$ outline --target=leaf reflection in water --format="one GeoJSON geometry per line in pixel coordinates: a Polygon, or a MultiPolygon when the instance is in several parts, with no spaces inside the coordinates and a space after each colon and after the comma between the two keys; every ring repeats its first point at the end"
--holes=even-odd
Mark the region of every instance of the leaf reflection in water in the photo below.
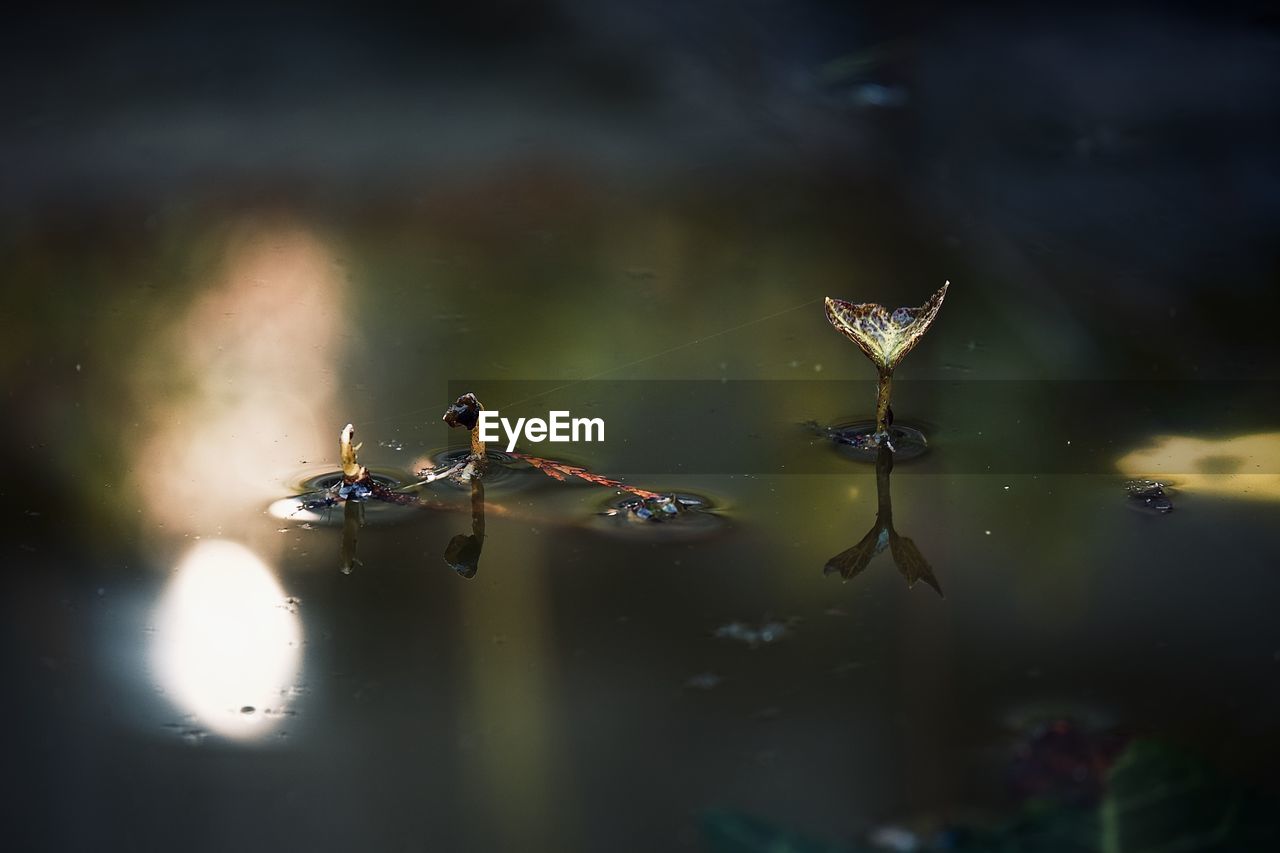
{"type": "Polygon", "coordinates": [[[876,464],[877,492],[877,516],[872,526],[857,544],[828,560],[824,568],[824,574],[839,573],[846,582],[864,571],[873,557],[888,548],[899,571],[906,580],[909,588],[922,579],[942,596],[942,591],[929,563],[912,540],[897,533],[893,524],[890,476],[893,465],[893,453],[883,444],[878,450],[876,464]]]}

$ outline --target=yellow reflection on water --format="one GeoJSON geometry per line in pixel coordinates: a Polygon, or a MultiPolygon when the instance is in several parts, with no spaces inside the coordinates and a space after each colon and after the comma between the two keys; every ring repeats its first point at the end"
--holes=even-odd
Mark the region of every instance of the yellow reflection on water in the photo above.
{"type": "Polygon", "coordinates": [[[140,426],[118,443],[134,452],[131,465],[145,509],[154,520],[180,530],[214,529],[248,510],[260,508],[282,492],[282,480],[304,461],[331,457],[336,374],[344,348],[343,301],[348,286],[331,250],[307,230],[284,225],[265,227],[257,222],[228,238],[221,265],[192,303],[180,313],[157,319],[164,325],[144,349],[133,369],[140,426]]]}
{"type": "Polygon", "coordinates": [[[298,617],[286,603],[286,595],[267,566],[251,551],[235,542],[216,540],[198,543],[183,559],[158,605],[152,663],[159,686],[187,713],[194,715],[202,726],[225,736],[247,739],[262,736],[279,721],[300,669],[301,629],[298,617]]]}
{"type": "Polygon", "coordinates": [[[1243,435],[1224,439],[1210,439],[1187,436],[1166,436],[1157,438],[1153,446],[1135,451],[1119,459],[1116,467],[1127,476],[1160,480],[1190,492],[1210,493],[1255,500],[1280,500],[1280,432],[1243,435]]]}
{"type": "Polygon", "coordinates": [[[472,790],[473,802],[487,804],[489,818],[503,849],[573,849],[562,837],[574,825],[574,786],[557,773],[553,734],[555,727],[553,695],[556,655],[547,598],[546,575],[533,568],[534,561],[546,558],[523,542],[518,551],[509,541],[489,538],[491,566],[506,570],[499,584],[486,589],[462,588],[459,603],[465,629],[460,646],[470,678],[470,688],[465,698],[466,717],[476,737],[476,761],[468,763],[465,784],[472,790]]]}

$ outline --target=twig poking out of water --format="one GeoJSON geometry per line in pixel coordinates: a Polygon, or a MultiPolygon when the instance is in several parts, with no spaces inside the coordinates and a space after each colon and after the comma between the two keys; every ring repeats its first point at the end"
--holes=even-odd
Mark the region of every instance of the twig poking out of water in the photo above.
{"type": "Polygon", "coordinates": [[[416,496],[397,491],[376,480],[364,466],[358,462],[357,452],[363,444],[354,444],[355,428],[349,422],[340,433],[340,455],[343,475],[342,480],[333,487],[330,493],[343,500],[353,499],[357,500],[371,498],[383,501],[401,504],[412,504],[420,502],[416,496]]]}
{"type": "Polygon", "coordinates": [[[344,483],[350,485],[368,477],[368,470],[358,463],[357,452],[363,444],[353,445],[355,430],[353,424],[348,423],[340,433],[340,454],[344,483]]]}
{"type": "Polygon", "coordinates": [[[460,396],[446,410],[442,418],[450,428],[460,427],[469,431],[471,446],[470,454],[465,459],[443,471],[428,473],[425,482],[444,477],[448,477],[464,482],[470,481],[474,477],[482,477],[487,465],[487,455],[485,442],[480,438],[479,427],[480,414],[485,408],[473,393],[468,392],[460,396]]]}

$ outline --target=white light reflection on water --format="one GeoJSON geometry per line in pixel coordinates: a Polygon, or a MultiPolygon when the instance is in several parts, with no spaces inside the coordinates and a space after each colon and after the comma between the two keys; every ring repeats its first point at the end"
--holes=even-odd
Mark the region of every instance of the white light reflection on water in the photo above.
{"type": "Polygon", "coordinates": [[[199,543],[185,555],[157,608],[152,664],[158,683],[177,704],[211,732],[237,739],[252,739],[266,735],[280,721],[300,670],[302,633],[299,618],[270,569],[249,549],[230,541],[216,540],[199,543]]]}

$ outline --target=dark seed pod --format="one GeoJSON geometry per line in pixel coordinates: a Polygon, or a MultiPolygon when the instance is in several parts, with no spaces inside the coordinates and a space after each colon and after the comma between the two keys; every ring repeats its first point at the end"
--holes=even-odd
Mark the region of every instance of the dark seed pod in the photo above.
{"type": "Polygon", "coordinates": [[[475,428],[478,422],[479,414],[483,407],[473,393],[467,393],[460,396],[445,412],[443,419],[450,427],[462,427],[469,431],[475,428]]]}

